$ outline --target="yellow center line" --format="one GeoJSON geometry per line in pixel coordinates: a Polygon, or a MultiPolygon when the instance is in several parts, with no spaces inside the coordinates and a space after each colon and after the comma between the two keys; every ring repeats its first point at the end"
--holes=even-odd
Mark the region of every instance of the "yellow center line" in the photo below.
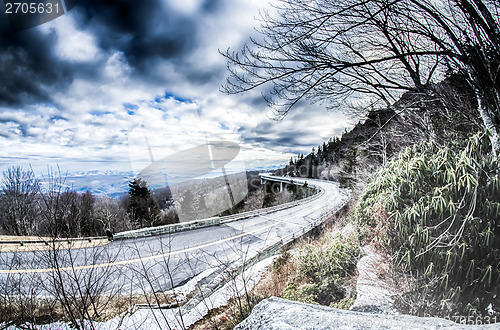
{"type": "Polygon", "coordinates": [[[0,274],[25,273],[36,273],[60,271],[81,270],[85,269],[98,268],[122,265],[144,261],[152,260],[180,254],[196,250],[201,249],[232,240],[242,237],[247,236],[274,226],[278,225],[280,223],[273,223],[273,224],[248,232],[240,234],[213,242],[208,243],[177,251],[144,257],[140,257],[135,259],[124,260],[120,261],[105,263],[79,266],[67,267],[56,268],[34,269],[8,270],[0,270],[0,274]]]}
{"type": "MultiPolygon", "coordinates": [[[[261,217],[267,218],[278,222],[270,225],[247,232],[213,242],[208,243],[172,252],[133,259],[97,264],[77,266],[56,268],[34,269],[25,269],[15,270],[11,269],[7,270],[0,270],[0,274],[9,274],[32,273],[39,273],[61,271],[82,270],[86,269],[99,268],[123,265],[157,259],[180,254],[208,247],[226,242],[249,235],[251,235],[255,233],[278,225],[284,223],[298,225],[290,222],[284,221],[261,215],[261,217]]],[[[329,201],[328,200],[315,208],[306,210],[306,212],[302,214],[296,214],[288,219],[292,219],[303,216],[319,209],[326,205],[329,201]]]]}

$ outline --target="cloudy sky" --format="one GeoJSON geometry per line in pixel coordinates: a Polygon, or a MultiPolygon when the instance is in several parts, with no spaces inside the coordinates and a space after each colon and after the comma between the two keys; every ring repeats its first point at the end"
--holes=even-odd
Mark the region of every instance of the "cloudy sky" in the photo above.
{"type": "Polygon", "coordinates": [[[116,170],[124,171],[139,170],[150,158],[148,143],[155,160],[212,140],[225,140],[239,143],[241,150],[236,159],[247,168],[284,164],[295,153],[307,153],[315,146],[332,136],[339,135],[351,121],[338,113],[328,112],[319,105],[304,105],[297,108],[280,123],[270,119],[271,113],[258,91],[241,95],[224,95],[219,90],[227,75],[226,62],[217,50],[239,49],[253,36],[257,36],[259,10],[269,8],[268,0],[142,0],[116,1],[80,0],[72,10],[57,19],[25,31],[13,32],[4,9],[0,14],[0,170],[15,165],[32,165],[35,169],[57,164],[65,171],[116,170]]]}

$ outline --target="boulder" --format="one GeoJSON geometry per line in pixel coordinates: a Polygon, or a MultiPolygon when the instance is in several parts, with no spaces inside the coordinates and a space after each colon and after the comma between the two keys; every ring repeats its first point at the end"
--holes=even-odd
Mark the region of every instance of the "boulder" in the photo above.
{"type": "Polygon", "coordinates": [[[302,329],[307,330],[346,329],[393,329],[397,330],[406,329],[483,329],[499,329],[498,325],[469,326],[465,325],[461,325],[445,319],[435,318],[424,318],[406,315],[377,314],[344,310],[322,306],[291,301],[275,297],[271,297],[262,301],[255,306],[250,316],[234,328],[238,330],[297,330],[302,329]]]}

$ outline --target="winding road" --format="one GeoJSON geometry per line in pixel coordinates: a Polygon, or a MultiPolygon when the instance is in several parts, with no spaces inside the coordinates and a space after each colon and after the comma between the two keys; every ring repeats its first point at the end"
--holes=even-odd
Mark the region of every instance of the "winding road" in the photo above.
{"type": "Polygon", "coordinates": [[[0,285],[0,294],[9,294],[9,283],[24,283],[20,288],[27,290],[36,282],[39,286],[39,295],[53,295],[62,290],[79,290],[83,283],[93,283],[88,290],[95,290],[95,294],[162,292],[180,286],[201,273],[210,274],[210,270],[225,270],[236,262],[251,258],[263,250],[291,236],[298,236],[305,232],[326,213],[337,209],[349,199],[348,192],[335,182],[309,179],[285,178],[262,175],[263,179],[271,181],[290,180],[298,184],[308,183],[321,189],[318,197],[293,207],[214,226],[182,232],[150,237],[114,241],[104,246],[79,249],[63,249],[56,251],[20,252],[0,252],[0,285]]]}

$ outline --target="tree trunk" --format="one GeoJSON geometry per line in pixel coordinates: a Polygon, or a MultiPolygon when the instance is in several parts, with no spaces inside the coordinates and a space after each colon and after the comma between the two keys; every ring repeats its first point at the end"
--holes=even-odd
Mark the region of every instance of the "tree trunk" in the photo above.
{"type": "Polygon", "coordinates": [[[491,117],[487,108],[477,90],[475,88],[476,97],[478,104],[478,110],[482,120],[486,129],[490,134],[490,138],[492,146],[492,151],[495,157],[497,157],[500,150],[500,143],[498,131],[491,117]]]}

